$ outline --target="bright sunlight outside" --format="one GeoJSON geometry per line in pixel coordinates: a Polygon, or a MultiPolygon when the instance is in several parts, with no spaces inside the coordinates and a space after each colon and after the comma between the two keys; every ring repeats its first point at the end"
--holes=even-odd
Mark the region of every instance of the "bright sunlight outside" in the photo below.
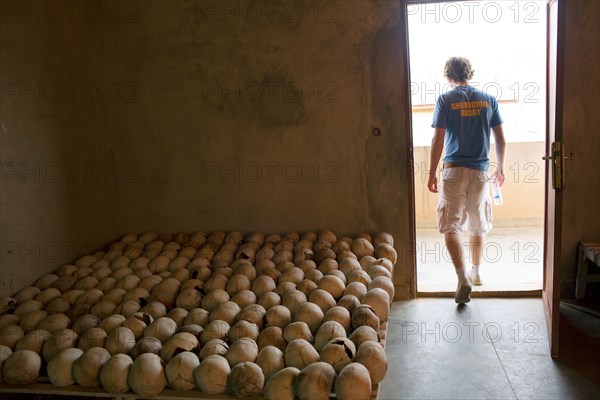
{"type": "MultiPolygon", "coordinates": [[[[494,207],[494,228],[488,237],[484,253],[486,283],[477,291],[536,290],[541,288],[542,270],[543,204],[544,172],[541,160],[545,142],[546,9],[546,1],[499,0],[416,4],[408,5],[408,17],[411,82],[410,88],[413,109],[412,120],[415,169],[415,209],[417,224],[417,264],[419,292],[454,291],[455,279],[451,262],[444,248],[443,237],[435,230],[437,196],[428,192],[425,184],[427,175],[429,148],[433,132],[431,127],[434,104],[439,95],[451,89],[443,74],[444,63],[450,56],[463,56],[470,59],[475,71],[474,79],[469,83],[498,98],[503,127],[508,144],[505,168],[506,181],[503,187],[504,205],[494,207]]],[[[493,167],[495,158],[493,148],[489,153],[493,167]]]]}

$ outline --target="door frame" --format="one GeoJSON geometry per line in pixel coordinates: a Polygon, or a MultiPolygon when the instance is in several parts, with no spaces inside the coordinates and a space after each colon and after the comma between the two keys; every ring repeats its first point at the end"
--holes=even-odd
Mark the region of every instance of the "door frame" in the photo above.
{"type": "MultiPolygon", "coordinates": [[[[562,191],[552,189],[551,179],[552,175],[551,167],[552,162],[547,161],[545,171],[545,202],[543,287],[542,296],[545,314],[550,352],[552,357],[558,357],[559,347],[560,287],[560,281],[562,225],[562,191]]],[[[551,144],[557,141],[563,143],[563,103],[565,26],[565,1],[553,0],[547,0],[547,36],[546,91],[546,155],[551,154],[551,144]]]]}
{"type": "MultiPolygon", "coordinates": [[[[560,295],[560,262],[561,216],[562,196],[559,191],[553,193],[547,189],[545,193],[544,249],[543,282],[542,298],[547,323],[549,344],[552,357],[558,357],[558,330],[560,295]],[[553,245],[549,246],[550,239],[553,245]]],[[[562,140],[562,120],[564,69],[564,41],[565,1],[553,0],[548,0],[547,11],[546,114],[546,146],[548,150],[553,140],[562,140]],[[550,78],[550,64],[551,56],[549,52],[550,40],[550,11],[553,4],[557,4],[556,50],[555,62],[556,66],[556,79],[553,83],[550,78]],[[555,138],[550,138],[549,124],[550,84],[554,84],[556,101],[554,109],[555,117],[555,138]]],[[[409,89],[411,80],[410,69],[410,56],[407,11],[408,6],[412,4],[421,4],[455,2],[459,0],[400,0],[400,8],[402,25],[401,33],[403,37],[400,50],[403,56],[402,71],[401,76],[405,77],[403,96],[406,117],[404,127],[408,135],[409,143],[406,150],[407,163],[411,166],[407,169],[407,181],[409,185],[409,204],[412,211],[409,220],[409,235],[412,242],[412,260],[408,260],[412,271],[412,281],[410,285],[412,292],[412,298],[416,298],[417,294],[416,223],[415,206],[414,170],[412,119],[412,104],[409,89]]],[[[546,189],[550,183],[548,162],[545,175],[546,189]]]]}
{"type": "Polygon", "coordinates": [[[408,224],[410,245],[406,255],[409,266],[412,273],[412,281],[409,285],[411,298],[417,298],[417,278],[416,219],[415,206],[415,169],[413,147],[412,112],[412,100],[409,89],[411,80],[410,69],[408,20],[407,5],[417,3],[414,1],[400,0],[401,5],[400,9],[401,27],[400,33],[403,38],[400,42],[400,52],[402,57],[401,76],[405,79],[402,83],[402,99],[405,106],[404,113],[406,117],[404,120],[404,130],[408,135],[408,146],[406,146],[406,168],[404,168],[406,176],[406,181],[408,185],[408,197],[409,209],[408,224]]]}

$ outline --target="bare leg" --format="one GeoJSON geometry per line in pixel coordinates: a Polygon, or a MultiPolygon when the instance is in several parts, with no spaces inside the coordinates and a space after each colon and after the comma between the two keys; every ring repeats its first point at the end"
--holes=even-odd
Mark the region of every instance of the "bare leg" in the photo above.
{"type": "Polygon", "coordinates": [[[470,250],[470,254],[473,267],[470,273],[470,277],[473,284],[478,286],[482,284],[481,279],[479,273],[479,268],[481,264],[482,257],[482,253],[485,240],[485,235],[477,236],[470,235],[469,238],[470,250]]]}
{"type": "Polygon", "coordinates": [[[455,233],[445,233],[445,243],[455,268],[458,274],[460,269],[464,269],[465,265],[463,248],[461,242],[462,235],[455,233]]]}
{"type": "Polygon", "coordinates": [[[485,235],[477,236],[469,235],[470,254],[472,263],[477,266],[481,266],[482,253],[485,240],[485,235]]]}
{"type": "Polygon", "coordinates": [[[458,279],[458,284],[455,296],[456,303],[461,304],[470,302],[471,284],[466,272],[463,248],[461,242],[462,235],[455,233],[446,233],[445,238],[446,246],[455,268],[458,279]]]}

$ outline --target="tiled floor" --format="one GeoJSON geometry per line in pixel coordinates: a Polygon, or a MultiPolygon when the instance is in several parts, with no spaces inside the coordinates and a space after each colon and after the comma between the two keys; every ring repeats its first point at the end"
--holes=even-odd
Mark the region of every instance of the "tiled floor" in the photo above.
{"type": "MultiPolygon", "coordinates": [[[[500,228],[492,230],[488,236],[484,245],[483,258],[484,263],[481,267],[482,286],[474,287],[474,291],[525,291],[540,290],[542,286],[543,227],[529,227],[527,228],[500,228]]],[[[452,263],[445,247],[443,235],[435,230],[418,230],[416,235],[417,243],[417,284],[419,293],[436,292],[453,292],[456,288],[456,276],[452,263]]],[[[469,238],[465,236],[465,244],[469,238]]]]}
{"type": "Polygon", "coordinates": [[[425,298],[394,303],[388,327],[386,350],[389,362],[388,372],[381,386],[379,399],[600,399],[600,319],[567,306],[561,306],[561,355],[556,361],[550,357],[542,301],[538,299],[474,299],[467,305],[458,308],[452,299],[425,298]]]}

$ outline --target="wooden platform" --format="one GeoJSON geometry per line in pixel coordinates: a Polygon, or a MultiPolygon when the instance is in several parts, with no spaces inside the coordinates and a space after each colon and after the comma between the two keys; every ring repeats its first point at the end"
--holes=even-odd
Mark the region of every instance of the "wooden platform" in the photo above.
{"type": "Polygon", "coordinates": [[[600,266],[600,242],[590,241],[583,241],[579,243],[579,250],[576,283],[576,300],[583,300],[585,297],[586,287],[587,283],[594,282],[600,282],[600,274],[588,274],[589,265],[593,265],[600,266]]]}
{"type": "MultiPolygon", "coordinates": [[[[97,389],[88,389],[82,388],[76,385],[72,385],[62,388],[56,387],[51,384],[48,377],[40,377],[37,383],[30,385],[9,385],[5,383],[0,383],[0,393],[27,394],[34,394],[58,396],[68,396],[106,398],[111,398],[116,400],[125,399],[141,399],[135,393],[129,392],[118,396],[102,391],[101,388],[97,389]]],[[[197,390],[187,391],[178,391],[170,389],[166,389],[153,399],[166,400],[185,400],[192,399],[215,400],[229,400],[236,399],[232,396],[227,394],[219,395],[207,395],[197,390]]],[[[388,323],[387,322],[382,322],[379,333],[382,345],[385,349],[388,323]]],[[[373,386],[371,400],[377,400],[379,393],[379,384],[373,386]]],[[[329,399],[337,399],[333,392],[329,399]]],[[[264,400],[263,397],[257,397],[256,400],[264,400]]]]}

